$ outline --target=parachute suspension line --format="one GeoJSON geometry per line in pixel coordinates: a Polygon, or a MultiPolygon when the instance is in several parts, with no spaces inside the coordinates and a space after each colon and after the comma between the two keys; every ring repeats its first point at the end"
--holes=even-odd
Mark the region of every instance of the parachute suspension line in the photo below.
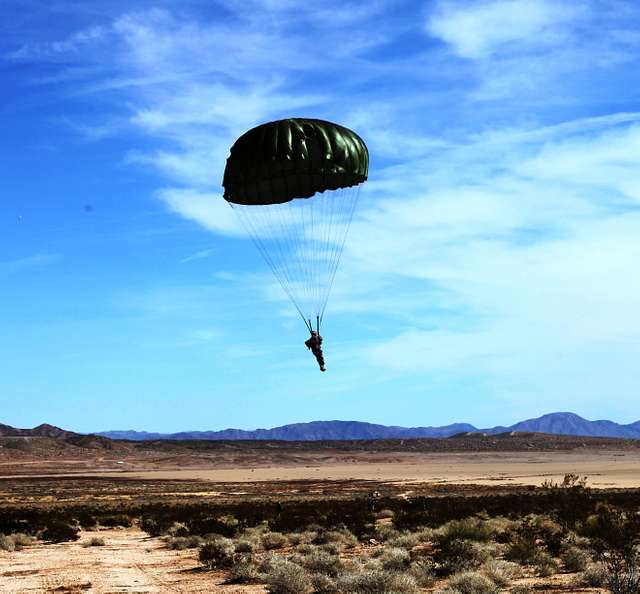
{"type": "MultiPolygon", "coordinates": [[[[335,252],[335,257],[332,258],[332,263],[329,274],[329,280],[324,301],[320,313],[320,320],[322,320],[335,279],[335,278],[344,249],[345,242],[359,201],[361,185],[349,189],[351,199],[348,210],[348,218],[342,232],[342,237],[338,248],[338,241],[335,242],[336,247],[335,252]]],[[[336,239],[339,240],[339,232],[336,239]]]]}
{"type": "Polygon", "coordinates": [[[294,305],[305,324],[310,328],[305,317],[289,289],[279,274],[275,265],[257,231],[254,223],[249,216],[243,216],[243,205],[235,205],[229,201],[229,205],[240,214],[239,218],[253,242],[272,271],[279,283],[294,305]]]}
{"type": "Polygon", "coordinates": [[[287,296],[293,303],[309,331],[315,327],[319,331],[344,248],[346,237],[354,216],[359,196],[359,186],[318,193],[309,198],[295,198],[283,203],[254,205],[230,204],[239,217],[244,227],[287,296]]]}

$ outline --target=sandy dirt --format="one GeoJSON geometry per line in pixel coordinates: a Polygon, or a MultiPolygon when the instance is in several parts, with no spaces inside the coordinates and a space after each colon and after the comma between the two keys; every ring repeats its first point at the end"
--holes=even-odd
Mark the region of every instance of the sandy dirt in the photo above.
{"type": "MultiPolygon", "coordinates": [[[[493,485],[539,485],[545,480],[561,481],[565,474],[574,473],[588,477],[588,484],[593,488],[640,488],[640,451],[611,451],[476,453],[395,454],[393,462],[372,456],[369,463],[362,454],[347,461],[330,457],[324,460],[306,460],[307,464],[258,465],[254,467],[221,468],[204,465],[198,467],[176,468],[170,463],[167,468],[123,470],[116,472],[111,470],[89,469],[77,474],[88,477],[96,476],[158,480],[200,480],[225,483],[244,483],[307,480],[359,480],[395,483],[468,484],[493,485]]],[[[75,473],[44,472],[28,476],[74,476],[75,473]]]]}
{"type": "Polygon", "coordinates": [[[194,551],[174,551],[167,549],[161,539],[149,537],[146,533],[133,529],[121,530],[102,530],[98,532],[82,532],[80,541],[71,543],[49,544],[38,544],[13,553],[0,551],[0,592],[8,594],[68,592],[112,593],[182,593],[217,592],[229,594],[255,594],[267,592],[262,586],[245,586],[224,584],[224,579],[220,573],[201,571],[194,551]],[[105,546],[82,546],[94,536],[104,538],[105,546]]]}

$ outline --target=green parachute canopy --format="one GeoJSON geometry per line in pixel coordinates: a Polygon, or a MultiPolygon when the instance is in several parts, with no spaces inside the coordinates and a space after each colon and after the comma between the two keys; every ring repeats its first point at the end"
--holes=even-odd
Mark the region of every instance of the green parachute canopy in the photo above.
{"type": "Polygon", "coordinates": [[[234,144],[227,162],[223,182],[225,199],[232,203],[252,205],[284,203],[295,198],[308,198],[319,192],[358,185],[367,179],[368,169],[368,150],[362,139],[354,132],[335,123],[314,119],[291,118],[268,123],[256,127],[243,134],[234,144]]]}
{"type": "Polygon", "coordinates": [[[322,319],[344,247],[345,239],[357,205],[360,185],[367,179],[369,155],[364,141],[354,132],[338,124],[316,119],[291,118],[263,124],[250,130],[237,139],[231,148],[223,179],[224,197],[237,214],[275,276],[311,330],[313,320],[317,328],[322,319]]]}

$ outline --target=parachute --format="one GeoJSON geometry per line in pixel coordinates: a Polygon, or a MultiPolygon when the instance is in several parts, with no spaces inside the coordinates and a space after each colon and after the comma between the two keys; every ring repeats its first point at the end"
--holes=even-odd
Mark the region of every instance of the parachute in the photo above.
{"type": "Polygon", "coordinates": [[[272,122],[255,127],[239,137],[231,148],[223,179],[224,197],[236,213],[261,254],[309,329],[319,329],[340,261],[348,231],[356,209],[361,185],[368,176],[368,150],[363,140],[354,132],[338,124],[316,119],[291,118],[272,122]]]}

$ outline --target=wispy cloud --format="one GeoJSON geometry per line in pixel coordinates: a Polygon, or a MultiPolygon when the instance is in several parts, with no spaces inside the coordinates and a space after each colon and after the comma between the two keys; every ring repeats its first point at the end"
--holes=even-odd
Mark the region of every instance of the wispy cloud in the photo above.
{"type": "Polygon", "coordinates": [[[17,259],[0,262],[0,276],[7,276],[19,273],[41,268],[57,262],[60,260],[61,256],[57,254],[43,254],[37,254],[17,259]]]}
{"type": "Polygon", "coordinates": [[[183,264],[198,260],[209,258],[217,250],[214,248],[200,250],[180,260],[180,263],[183,264]]]}

